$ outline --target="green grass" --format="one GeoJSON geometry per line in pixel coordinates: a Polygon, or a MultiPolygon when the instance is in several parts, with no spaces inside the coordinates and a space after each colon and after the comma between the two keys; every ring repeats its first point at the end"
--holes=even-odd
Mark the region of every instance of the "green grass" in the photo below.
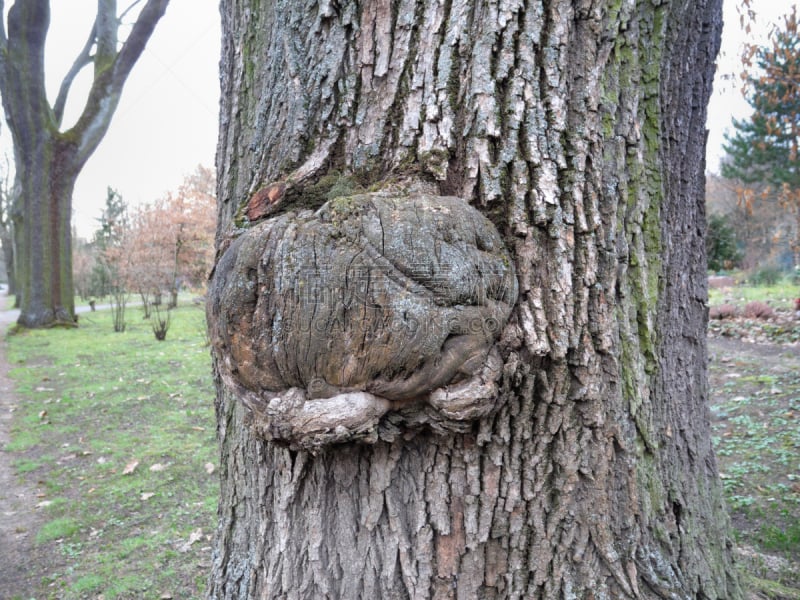
{"type": "MultiPolygon", "coordinates": [[[[791,277],[786,277],[774,285],[765,285],[761,286],[751,285],[738,285],[730,288],[716,289],[709,289],[709,305],[713,306],[728,303],[742,307],[747,303],[753,301],[762,301],[777,309],[790,309],[794,306],[793,301],[800,296],[800,285],[793,282],[791,277]]],[[[738,280],[738,276],[733,277],[738,280]]]]}
{"type": "Polygon", "coordinates": [[[797,471],[800,454],[800,359],[792,346],[773,346],[777,349],[770,354],[760,353],[754,344],[748,354],[744,351],[723,361],[715,360],[710,365],[713,439],[725,492],[739,541],[767,552],[781,555],[795,562],[800,562],[800,478],[797,471]]]}
{"type": "Polygon", "coordinates": [[[75,519],[67,517],[61,517],[45,523],[36,535],[36,543],[41,543],[53,540],[70,537],[80,530],[80,524],[75,519]]]}
{"type": "Polygon", "coordinates": [[[218,484],[216,472],[209,475],[205,465],[217,463],[210,359],[204,331],[204,312],[189,304],[174,311],[166,341],[156,342],[149,324],[135,307],[128,310],[126,332],[114,333],[109,311],[82,314],[79,328],[20,332],[8,338],[8,356],[20,400],[12,427],[12,437],[5,449],[12,453],[18,475],[34,483],[42,493],[46,521],[36,535],[37,543],[54,559],[29,566],[36,570],[43,587],[30,593],[37,598],[157,598],[165,594],[178,598],[201,598],[210,557],[210,535],[214,528],[218,484]],[[189,536],[199,529],[204,535],[188,547],[189,536]],[[125,467],[135,462],[137,466],[128,474],[125,467]]]}

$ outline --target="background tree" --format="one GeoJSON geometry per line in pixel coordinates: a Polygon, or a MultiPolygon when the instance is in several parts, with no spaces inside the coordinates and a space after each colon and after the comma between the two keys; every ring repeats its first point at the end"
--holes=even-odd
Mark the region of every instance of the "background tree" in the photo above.
{"type": "MultiPolygon", "coordinates": [[[[21,297],[19,324],[29,327],[41,327],[59,323],[74,323],[74,297],[71,262],[71,198],[77,176],[105,134],[118,104],[124,83],[166,8],[169,0],[148,0],[142,8],[125,41],[120,44],[119,30],[123,20],[117,13],[117,0],[98,0],[97,17],[85,44],[62,83],[54,103],[50,104],[45,91],[44,52],[50,17],[49,0],[18,0],[9,8],[7,29],[0,24],[0,89],[7,122],[12,135],[19,199],[15,206],[14,222],[17,256],[17,281],[21,297]],[[67,98],[73,81],[80,71],[89,64],[94,66],[94,77],[82,114],[74,125],[64,130],[62,121],[67,98]]],[[[0,0],[0,13],[4,13],[4,3],[0,0]]]]}
{"type": "Polygon", "coordinates": [[[73,232],[73,278],[76,294],[84,301],[88,301],[95,295],[92,283],[95,270],[98,263],[94,245],[90,242],[84,239],[79,238],[75,232],[73,232]]]}
{"type": "MultiPolygon", "coordinates": [[[[706,184],[706,205],[709,218],[709,230],[707,238],[707,246],[714,233],[715,222],[722,218],[731,230],[736,246],[741,252],[741,256],[734,261],[736,267],[750,270],[762,266],[768,265],[782,270],[791,267],[793,260],[791,244],[794,238],[793,221],[787,220],[785,209],[779,202],[774,201],[773,192],[769,185],[758,183],[745,184],[740,181],[725,178],[717,175],[708,174],[706,184]]],[[[709,253],[709,267],[714,269],[712,257],[709,253]]]]}
{"type": "MultiPolygon", "coordinates": [[[[459,433],[393,429],[395,412],[380,421],[374,444],[345,443],[312,453],[267,440],[270,426],[244,405],[247,397],[228,380],[218,338],[214,337],[221,466],[221,498],[209,597],[224,598],[741,598],[710,437],[708,416],[703,195],[705,119],[721,25],[719,0],[674,0],[656,3],[544,1],[535,3],[433,0],[253,3],[223,0],[222,106],[218,161],[219,249],[213,286],[229,284],[242,292],[236,310],[256,315],[266,269],[292,266],[261,264],[240,275],[232,270],[243,242],[257,244],[256,231],[272,231],[263,244],[288,240],[300,218],[292,208],[314,208],[350,188],[425,189],[466,199],[494,222],[514,260],[520,294],[497,348],[503,363],[496,408],[459,433]],[[250,220],[276,214],[281,231],[256,228],[232,242],[250,220]]],[[[220,308],[210,296],[209,327],[217,333],[238,325],[214,320],[220,308]]],[[[274,324],[251,334],[262,340],[278,333],[274,324]]]]}
{"type": "Polygon", "coordinates": [[[164,234],[165,225],[163,212],[152,206],[144,206],[135,211],[131,219],[131,232],[126,238],[126,245],[123,250],[130,258],[131,268],[126,282],[130,290],[136,292],[140,297],[145,318],[150,318],[150,309],[153,296],[159,294],[164,285],[164,274],[169,263],[169,248],[165,241],[164,234]]]}
{"type": "Polygon", "coordinates": [[[99,226],[95,232],[91,243],[95,251],[96,257],[91,276],[90,294],[94,296],[105,296],[111,292],[112,278],[111,267],[106,258],[106,252],[109,248],[118,247],[122,244],[124,231],[129,225],[127,205],[121,195],[114,189],[108,186],[105,206],[98,220],[99,226]]]}
{"type": "Polygon", "coordinates": [[[4,168],[0,175],[0,246],[3,252],[4,265],[7,279],[7,296],[15,295],[15,308],[19,304],[17,295],[15,272],[15,257],[11,216],[14,199],[13,182],[11,175],[11,167],[9,159],[5,155],[4,168]]]}
{"type": "Polygon", "coordinates": [[[708,220],[708,228],[706,240],[706,247],[709,270],[716,271],[735,268],[741,260],[742,254],[737,242],[735,231],[727,216],[712,214],[708,220]]]}
{"type": "Polygon", "coordinates": [[[749,119],[733,121],[735,133],[726,137],[727,160],[722,163],[722,173],[725,177],[737,179],[744,183],[758,183],[770,186],[769,193],[762,196],[743,195],[746,204],[751,208],[751,200],[759,197],[773,201],[778,201],[793,215],[794,227],[792,247],[795,253],[795,265],[800,265],[800,178],[800,160],[798,156],[798,144],[800,140],[800,39],[796,7],[785,17],[782,26],[773,27],[768,45],[748,47],[744,58],[745,70],[743,74],[746,97],[754,112],[749,119]]]}
{"type": "Polygon", "coordinates": [[[206,167],[198,166],[195,172],[187,176],[178,189],[153,203],[142,207],[134,213],[131,222],[131,231],[125,251],[130,255],[132,263],[128,286],[139,293],[146,307],[151,295],[159,294],[162,290],[171,292],[171,305],[176,306],[178,290],[181,284],[197,287],[204,287],[212,263],[216,216],[215,178],[212,171],[206,167]]]}
{"type": "Polygon", "coordinates": [[[216,222],[215,211],[216,196],[213,189],[215,178],[209,169],[199,166],[195,172],[186,178],[175,195],[170,195],[165,199],[163,208],[166,228],[164,242],[170,245],[172,252],[172,269],[170,285],[171,300],[170,305],[175,307],[182,282],[192,285],[198,285],[205,281],[209,272],[212,258],[211,249],[216,222]]]}
{"type": "Polygon", "coordinates": [[[133,259],[129,251],[132,235],[127,205],[119,193],[109,187],[107,191],[106,205],[99,220],[100,228],[95,232],[94,243],[98,258],[93,279],[93,286],[101,290],[110,297],[113,324],[115,332],[124,332],[126,327],[125,312],[133,263],[133,259]]]}

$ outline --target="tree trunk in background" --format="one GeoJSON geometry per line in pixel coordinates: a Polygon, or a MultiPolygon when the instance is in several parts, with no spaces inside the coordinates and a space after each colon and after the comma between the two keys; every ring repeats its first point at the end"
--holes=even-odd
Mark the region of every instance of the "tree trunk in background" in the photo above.
{"type": "Polygon", "coordinates": [[[720,0],[678,0],[659,2],[396,0],[251,3],[223,0],[222,108],[218,153],[219,245],[223,244],[235,218],[255,191],[274,181],[290,181],[306,196],[325,174],[351,176],[366,187],[390,179],[415,177],[436,184],[440,193],[462,196],[495,222],[515,260],[520,296],[500,344],[504,365],[500,408],[464,434],[423,433],[373,445],[343,444],[314,455],[263,441],[251,430],[249,412],[218,378],[217,416],[221,455],[221,500],[209,598],[662,598],[733,599],[742,597],[731,558],[731,542],[710,438],[707,383],[703,183],[706,110],[721,27],[720,0]]]}
{"type": "Polygon", "coordinates": [[[26,327],[42,327],[56,323],[71,324],[75,323],[71,238],[72,193],[79,169],[68,160],[69,152],[59,148],[59,142],[50,136],[42,136],[36,143],[30,145],[31,154],[17,153],[16,162],[20,189],[17,203],[12,214],[16,244],[18,251],[16,267],[17,285],[22,308],[18,323],[26,327]]]}
{"type": "Polygon", "coordinates": [[[16,286],[14,254],[12,233],[8,230],[8,227],[4,227],[0,234],[0,245],[2,246],[8,283],[7,296],[16,296],[16,286]]]}

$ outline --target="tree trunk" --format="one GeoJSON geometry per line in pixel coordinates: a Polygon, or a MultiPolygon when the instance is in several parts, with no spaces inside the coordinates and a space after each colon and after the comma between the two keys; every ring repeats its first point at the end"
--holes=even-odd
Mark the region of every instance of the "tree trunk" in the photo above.
{"type": "Polygon", "coordinates": [[[78,170],[69,162],[69,151],[59,147],[59,141],[43,135],[39,143],[32,145],[31,153],[17,153],[16,161],[20,191],[14,226],[18,254],[17,275],[21,302],[19,324],[31,328],[49,326],[55,324],[75,324],[75,318],[72,264],[71,214],[72,194],[78,170]],[[34,223],[23,215],[36,215],[34,223]]]}
{"type": "Polygon", "coordinates": [[[7,291],[7,296],[12,296],[16,295],[15,261],[12,234],[6,225],[0,233],[0,244],[3,250],[4,260],[8,284],[7,291]]]}
{"type": "MultiPolygon", "coordinates": [[[[222,108],[218,158],[218,260],[212,288],[229,285],[262,302],[265,263],[238,276],[231,267],[264,234],[263,246],[284,242],[310,216],[286,210],[313,207],[352,190],[416,185],[465,199],[495,224],[515,265],[519,297],[494,347],[502,360],[494,408],[458,430],[399,425],[393,416],[409,409],[392,404],[368,441],[314,446],[279,441],[253,392],[235,384],[224,339],[238,324],[220,320],[220,304],[209,294],[209,323],[214,351],[222,485],[209,598],[228,598],[740,598],[721,490],[710,440],[707,380],[703,183],[706,110],[721,27],[720,0],[677,0],[658,3],[390,0],[251,4],[240,0],[223,0],[222,108]],[[283,212],[232,242],[253,219],[283,212]]],[[[243,337],[235,342],[245,350],[258,340],[243,337]]],[[[254,330],[250,336],[269,340],[270,331],[254,330]]]]}

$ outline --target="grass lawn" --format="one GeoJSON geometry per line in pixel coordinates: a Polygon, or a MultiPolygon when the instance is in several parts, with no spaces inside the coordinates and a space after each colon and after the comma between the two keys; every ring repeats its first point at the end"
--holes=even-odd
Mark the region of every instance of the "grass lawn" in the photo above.
{"type": "Polygon", "coordinates": [[[174,311],[166,341],[158,342],[138,308],[129,308],[125,333],[114,333],[109,311],[81,314],[79,328],[22,332],[8,337],[8,357],[21,402],[16,411],[11,443],[5,449],[14,453],[16,472],[39,490],[38,506],[44,515],[44,524],[34,536],[42,552],[58,558],[50,564],[31,564],[29,568],[40,569],[41,590],[31,590],[30,597],[43,598],[202,598],[209,566],[218,490],[213,391],[203,309],[188,304],[174,311]]]}
{"type": "MultiPolygon", "coordinates": [[[[709,305],[712,306],[727,303],[743,307],[747,302],[756,301],[766,302],[775,309],[792,309],[794,305],[794,299],[800,297],[800,284],[793,281],[791,277],[785,277],[772,285],[738,285],[720,289],[709,288],[709,305]]],[[[733,278],[738,279],[744,276],[736,276],[733,278]]]]}

